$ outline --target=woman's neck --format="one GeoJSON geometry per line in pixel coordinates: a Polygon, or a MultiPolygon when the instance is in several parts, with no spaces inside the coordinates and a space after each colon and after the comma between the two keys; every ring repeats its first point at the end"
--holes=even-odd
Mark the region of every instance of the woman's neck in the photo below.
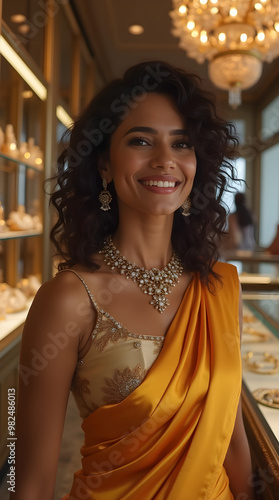
{"type": "Polygon", "coordinates": [[[113,243],[120,252],[129,261],[136,264],[137,266],[147,268],[145,269],[157,268],[161,269],[167,265],[171,258],[172,254],[172,250],[171,237],[173,221],[173,215],[167,216],[148,216],[143,213],[136,217],[130,217],[126,214],[119,218],[119,225],[113,236],[113,243]]]}

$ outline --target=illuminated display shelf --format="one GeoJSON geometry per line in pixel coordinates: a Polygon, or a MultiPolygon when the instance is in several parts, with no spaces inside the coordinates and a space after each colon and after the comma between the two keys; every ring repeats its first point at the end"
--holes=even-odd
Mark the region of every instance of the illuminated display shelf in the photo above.
{"type": "Polygon", "coordinates": [[[0,234],[0,240],[7,240],[23,238],[30,237],[39,236],[43,234],[42,231],[32,230],[28,230],[24,231],[8,231],[1,233],[0,234]]]}
{"type": "MultiPolygon", "coordinates": [[[[39,231],[35,229],[30,230],[10,231],[11,230],[0,232],[0,241],[5,240],[10,240],[31,237],[39,236],[43,234],[43,231],[39,231]]],[[[14,163],[18,165],[22,165],[30,169],[40,173],[43,171],[43,165],[37,166],[25,160],[24,161],[18,157],[6,154],[7,153],[0,152],[0,158],[7,160],[14,163]]]]}
{"type": "Polygon", "coordinates": [[[5,319],[1,320],[0,321],[0,341],[6,337],[17,328],[22,325],[24,324],[26,318],[33,299],[33,298],[28,300],[27,307],[23,310],[18,312],[7,314],[6,315],[5,319]]]}
{"type": "Polygon", "coordinates": [[[6,160],[11,161],[17,164],[26,166],[27,167],[31,169],[39,172],[43,172],[44,168],[43,164],[42,164],[39,166],[27,161],[20,158],[19,157],[6,154],[7,153],[0,152],[0,158],[2,158],[6,160]]]}

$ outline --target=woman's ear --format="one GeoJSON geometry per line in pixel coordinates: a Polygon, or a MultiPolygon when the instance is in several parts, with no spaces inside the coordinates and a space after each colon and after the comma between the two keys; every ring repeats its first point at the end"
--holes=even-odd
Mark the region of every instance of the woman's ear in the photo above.
{"type": "Polygon", "coordinates": [[[112,180],[112,178],[110,164],[107,158],[102,157],[99,159],[98,166],[98,170],[100,175],[102,179],[105,179],[109,184],[112,180]]]}

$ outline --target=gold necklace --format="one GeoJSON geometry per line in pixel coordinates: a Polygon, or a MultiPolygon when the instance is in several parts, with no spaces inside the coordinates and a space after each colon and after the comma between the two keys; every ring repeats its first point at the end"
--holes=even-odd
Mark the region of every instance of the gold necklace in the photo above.
{"type": "Polygon", "coordinates": [[[109,236],[105,241],[104,248],[98,252],[104,255],[104,262],[112,269],[116,269],[128,279],[132,279],[144,293],[149,295],[152,297],[149,303],[157,310],[162,313],[170,303],[166,296],[171,292],[171,288],[175,286],[183,272],[183,265],[178,256],[174,252],[169,263],[162,269],[153,268],[150,270],[136,266],[136,264],[130,262],[123,256],[120,253],[113,244],[111,236],[109,236]]]}

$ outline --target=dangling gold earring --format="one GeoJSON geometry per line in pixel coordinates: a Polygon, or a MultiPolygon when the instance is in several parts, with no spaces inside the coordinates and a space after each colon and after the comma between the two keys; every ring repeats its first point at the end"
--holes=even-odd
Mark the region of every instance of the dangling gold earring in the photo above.
{"type": "Polygon", "coordinates": [[[189,198],[186,198],[186,199],[183,203],[180,208],[183,216],[186,217],[188,217],[190,214],[191,202],[189,198]]]}
{"type": "Polygon", "coordinates": [[[111,209],[110,205],[108,204],[112,201],[112,197],[110,193],[107,188],[107,182],[104,178],[102,181],[103,189],[100,194],[99,196],[99,200],[101,204],[100,210],[107,211],[111,209]]]}

